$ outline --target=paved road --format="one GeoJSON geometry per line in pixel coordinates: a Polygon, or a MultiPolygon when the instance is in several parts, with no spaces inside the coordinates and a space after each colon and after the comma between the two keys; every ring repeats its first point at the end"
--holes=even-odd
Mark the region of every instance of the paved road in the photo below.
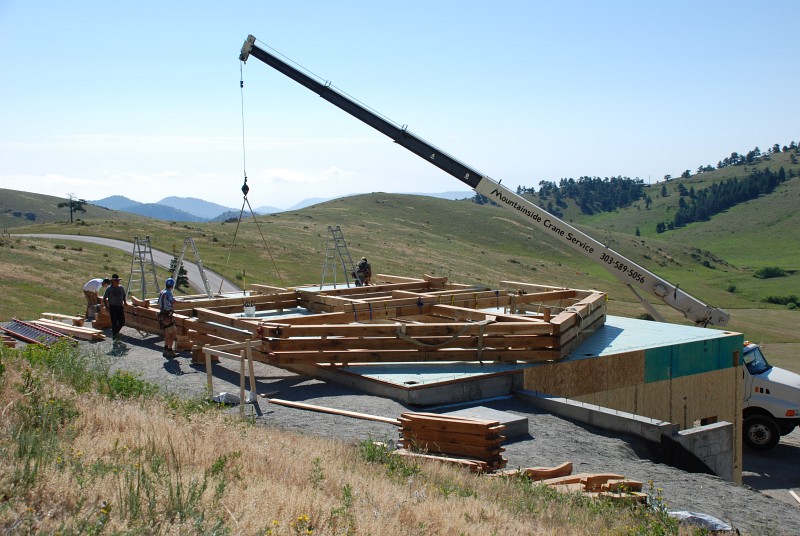
{"type": "MultiPolygon", "coordinates": [[[[11,236],[88,242],[129,252],[134,251],[132,242],[93,236],[56,234],[15,234],[11,236]]],[[[204,270],[212,291],[216,293],[220,291],[220,282],[222,282],[222,292],[233,292],[242,291],[240,287],[204,266],[204,270]]],[[[183,264],[193,290],[199,293],[205,293],[205,289],[196,284],[202,281],[198,266],[184,258],[183,264]]],[[[168,269],[174,255],[156,249],[152,249],[154,263],[168,269]]]]}
{"type": "Polygon", "coordinates": [[[796,428],[791,434],[782,437],[778,446],[769,451],[759,452],[745,448],[743,452],[743,483],[752,487],[773,498],[786,503],[794,509],[800,509],[800,500],[796,499],[789,491],[793,491],[800,497],[800,465],[797,461],[800,457],[800,429],[796,428]]]}

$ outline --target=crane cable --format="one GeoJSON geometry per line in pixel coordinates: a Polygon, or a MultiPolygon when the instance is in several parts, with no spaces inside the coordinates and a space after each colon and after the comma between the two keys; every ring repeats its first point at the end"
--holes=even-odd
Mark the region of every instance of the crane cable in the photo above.
{"type": "MultiPolygon", "coordinates": [[[[285,284],[257,219],[247,197],[250,188],[247,184],[246,163],[245,124],[244,114],[243,73],[243,64],[245,63],[240,61],[240,87],[241,109],[242,137],[243,171],[244,182],[241,188],[244,195],[242,207],[239,215],[231,246],[225,266],[226,272],[229,263],[232,251],[234,247],[239,228],[241,223],[245,205],[248,207],[264,244],[282,287],[285,287],[285,284]]],[[[224,280],[224,276],[220,283],[220,294],[224,280]]]]}

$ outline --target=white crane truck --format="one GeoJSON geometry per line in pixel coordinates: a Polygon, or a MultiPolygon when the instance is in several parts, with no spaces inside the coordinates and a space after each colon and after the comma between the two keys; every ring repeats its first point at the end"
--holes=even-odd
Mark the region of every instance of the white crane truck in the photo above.
{"type": "MultiPolygon", "coordinates": [[[[354,101],[324,82],[300,70],[256,45],[256,38],[250,34],[242,46],[239,58],[244,63],[251,55],[312,91],[339,108],[387,136],[403,147],[453,176],[495,203],[509,210],[546,234],[564,243],[600,264],[631,290],[655,319],[662,319],[657,311],[638,291],[654,296],[680,312],[698,326],[725,325],[729,319],[729,314],[723,310],[709,306],[594,239],[441,150],[354,101]]],[[[752,448],[762,450],[775,447],[781,435],[789,434],[800,421],[800,376],[768,365],[758,345],[746,345],[744,351],[746,393],[744,399],[744,441],[752,448]]]]}

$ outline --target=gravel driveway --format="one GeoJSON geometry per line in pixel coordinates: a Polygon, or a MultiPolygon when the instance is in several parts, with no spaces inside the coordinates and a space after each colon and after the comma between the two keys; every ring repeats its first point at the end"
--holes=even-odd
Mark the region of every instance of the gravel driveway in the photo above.
{"type": "MultiPolygon", "coordinates": [[[[747,534],[800,534],[800,506],[787,490],[800,488],[800,431],[796,430],[774,450],[764,454],[755,454],[745,449],[744,460],[745,485],[736,485],[711,475],[686,472],[648,459],[646,446],[634,438],[612,436],[592,427],[571,422],[543,412],[526,403],[509,397],[474,404],[529,417],[529,434],[505,444],[508,468],[557,465],[572,460],[575,472],[613,472],[647,483],[652,480],[670,511],[683,510],[710,515],[747,534]]],[[[164,390],[184,396],[202,396],[206,391],[206,367],[191,364],[188,352],[182,352],[183,357],[168,361],[161,357],[162,338],[125,328],[126,342],[124,354],[114,355],[110,342],[82,343],[96,351],[110,356],[114,367],[141,373],[142,378],[160,385],[164,390]]],[[[257,391],[273,397],[381,416],[396,418],[404,411],[421,411],[419,407],[408,407],[394,400],[366,394],[256,362],[255,368],[257,391]]],[[[397,429],[392,425],[275,405],[260,397],[249,411],[255,411],[257,421],[267,426],[348,441],[397,439],[397,429]]],[[[238,363],[223,359],[221,363],[213,365],[214,394],[221,392],[239,393],[238,363]]],[[[469,407],[448,407],[447,411],[469,407]]],[[[423,411],[437,411],[436,407],[423,411]]]]}

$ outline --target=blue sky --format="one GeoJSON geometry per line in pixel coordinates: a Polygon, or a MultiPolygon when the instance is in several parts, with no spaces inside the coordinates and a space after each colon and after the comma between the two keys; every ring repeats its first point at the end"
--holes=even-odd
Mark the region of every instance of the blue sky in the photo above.
{"type": "Polygon", "coordinates": [[[242,68],[245,100],[241,99],[239,50],[248,34],[471,166],[512,188],[567,177],[621,175],[653,182],[716,162],[732,153],[800,140],[799,73],[796,67],[799,2],[689,1],[652,2],[428,1],[184,2],[73,2],[0,0],[0,187],[94,200],[117,194],[147,203],[169,196],[197,197],[238,209],[242,205],[241,182],[246,169],[252,206],[288,207],[304,199],[367,192],[440,192],[467,187],[252,57],[242,68]]]}

